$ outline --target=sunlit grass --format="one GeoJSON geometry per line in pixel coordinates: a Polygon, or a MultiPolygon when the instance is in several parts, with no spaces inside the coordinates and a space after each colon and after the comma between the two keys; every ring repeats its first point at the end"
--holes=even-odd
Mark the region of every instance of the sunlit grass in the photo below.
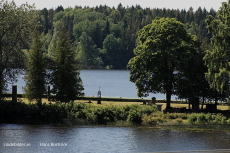
{"type": "MultiPolygon", "coordinates": [[[[126,102],[118,101],[120,102],[114,101],[101,101],[101,104],[104,105],[121,105],[119,106],[128,105],[136,104],[140,105],[143,103],[141,102],[126,102]]],[[[171,103],[171,107],[177,108],[181,108],[185,107],[187,109],[189,108],[188,104],[171,103]]],[[[217,109],[222,110],[228,110],[230,109],[229,106],[225,105],[217,105],[217,109]]],[[[19,101],[26,103],[26,104],[31,103],[36,103],[35,101],[29,102],[28,99],[24,98],[18,98],[18,102],[21,102],[19,101]]],[[[76,100],[73,102],[78,103],[88,103],[89,101],[90,100],[76,100]]],[[[160,104],[162,105],[162,109],[163,111],[166,107],[166,103],[158,103],[156,104],[160,104]]],[[[49,103],[48,99],[44,98],[42,100],[43,103],[49,104],[50,102],[49,103]]],[[[97,101],[90,101],[93,104],[97,104],[97,101]]],[[[203,107],[205,110],[206,106],[206,105],[204,105],[203,107]]],[[[11,100],[11,98],[7,98],[7,100],[11,100]]],[[[54,104],[56,103],[51,101],[52,104],[54,104]]],[[[202,107],[200,104],[200,108],[202,107]]]]}

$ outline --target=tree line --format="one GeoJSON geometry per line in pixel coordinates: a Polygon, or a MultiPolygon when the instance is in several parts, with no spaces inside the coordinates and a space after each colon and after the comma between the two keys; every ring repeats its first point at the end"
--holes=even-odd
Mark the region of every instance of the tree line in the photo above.
{"type": "Polygon", "coordinates": [[[54,9],[47,10],[46,8],[38,11],[38,12],[41,17],[40,22],[42,26],[39,32],[44,32],[44,36],[46,40],[46,50],[50,50],[57,31],[56,29],[60,24],[64,23],[68,32],[70,40],[75,46],[76,55],[80,62],[81,67],[85,69],[92,68],[126,69],[127,63],[134,55],[133,50],[136,44],[137,33],[140,29],[149,24],[157,17],[164,17],[175,18],[184,24],[187,31],[197,36],[204,46],[210,41],[211,36],[208,32],[205,21],[207,15],[216,16],[216,11],[212,9],[208,10],[200,7],[194,11],[192,7],[188,10],[170,9],[163,8],[163,9],[156,8],[152,9],[148,8],[143,8],[139,5],[128,7],[123,7],[121,3],[116,8],[112,8],[105,5],[103,7],[102,5],[90,8],[88,7],[75,6],[64,9],[61,5],[54,9]]]}

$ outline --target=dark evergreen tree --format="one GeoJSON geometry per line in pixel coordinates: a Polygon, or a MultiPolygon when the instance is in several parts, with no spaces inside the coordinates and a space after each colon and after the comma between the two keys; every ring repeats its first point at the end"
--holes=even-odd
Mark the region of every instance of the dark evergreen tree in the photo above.
{"type": "Polygon", "coordinates": [[[62,11],[64,11],[64,9],[62,5],[58,6],[55,10],[56,13],[62,11]]]}
{"type": "Polygon", "coordinates": [[[42,31],[40,31],[46,33],[44,34],[48,33],[49,28],[49,24],[48,11],[45,7],[44,9],[40,11],[40,13],[42,20],[41,19],[42,29],[41,27],[42,31]]]}
{"type": "Polygon", "coordinates": [[[82,90],[83,90],[82,81],[80,77],[80,74],[78,66],[77,67],[78,62],[75,58],[76,56],[74,51],[71,47],[68,34],[65,28],[63,26],[60,31],[59,30],[56,36],[56,40],[54,44],[54,48],[52,50],[52,59],[53,63],[51,67],[51,78],[50,83],[53,87],[51,91],[52,93],[56,95],[56,100],[62,102],[69,102],[75,99],[77,95],[81,94],[82,90]]]}
{"type": "Polygon", "coordinates": [[[43,36],[40,35],[37,29],[35,29],[33,34],[33,38],[32,43],[29,50],[26,52],[25,65],[25,74],[23,79],[25,80],[25,86],[23,89],[25,93],[25,97],[30,101],[36,100],[37,104],[40,106],[42,103],[42,97],[46,92],[46,69],[44,57],[45,56],[44,43],[42,40],[43,36]]]}

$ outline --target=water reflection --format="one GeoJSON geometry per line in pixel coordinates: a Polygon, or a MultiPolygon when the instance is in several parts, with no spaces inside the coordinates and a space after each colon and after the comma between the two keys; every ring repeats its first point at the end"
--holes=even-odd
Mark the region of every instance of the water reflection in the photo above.
{"type": "Polygon", "coordinates": [[[170,129],[137,128],[133,127],[84,127],[64,128],[60,128],[48,126],[33,126],[11,125],[7,124],[5,125],[0,125],[0,152],[49,152],[92,152],[96,153],[107,152],[115,152],[113,153],[122,152],[149,152],[172,151],[202,150],[221,149],[230,149],[230,143],[229,132],[219,131],[211,131],[213,132],[206,131],[204,132],[198,131],[176,130],[170,129]],[[30,143],[32,146],[22,147],[8,147],[4,146],[4,143],[30,143]],[[52,142],[54,144],[62,144],[62,146],[51,146],[52,142]],[[45,146],[42,144],[47,144],[50,146],[45,146]]]}

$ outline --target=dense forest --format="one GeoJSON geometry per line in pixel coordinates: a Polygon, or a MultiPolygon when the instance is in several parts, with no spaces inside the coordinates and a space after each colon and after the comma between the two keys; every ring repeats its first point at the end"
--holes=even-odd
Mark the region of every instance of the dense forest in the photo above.
{"type": "Polygon", "coordinates": [[[188,10],[170,9],[163,8],[163,9],[156,8],[152,9],[148,8],[143,8],[139,5],[128,7],[124,7],[120,3],[117,8],[100,5],[92,8],[78,6],[67,8],[59,6],[55,9],[51,9],[47,10],[46,8],[39,10],[40,19],[41,26],[39,30],[44,33],[45,41],[45,48],[48,53],[51,50],[57,33],[60,29],[60,25],[64,23],[68,32],[69,38],[71,41],[72,47],[74,47],[76,52],[76,59],[80,59],[80,64],[83,69],[125,69],[129,60],[134,56],[133,49],[135,48],[137,33],[140,29],[149,24],[157,17],[165,17],[174,18],[183,23],[188,32],[198,37],[201,43],[201,52],[208,48],[211,36],[206,27],[205,20],[208,15],[216,16],[216,11],[212,9],[208,10],[200,7],[194,11],[192,7],[188,10]]]}

